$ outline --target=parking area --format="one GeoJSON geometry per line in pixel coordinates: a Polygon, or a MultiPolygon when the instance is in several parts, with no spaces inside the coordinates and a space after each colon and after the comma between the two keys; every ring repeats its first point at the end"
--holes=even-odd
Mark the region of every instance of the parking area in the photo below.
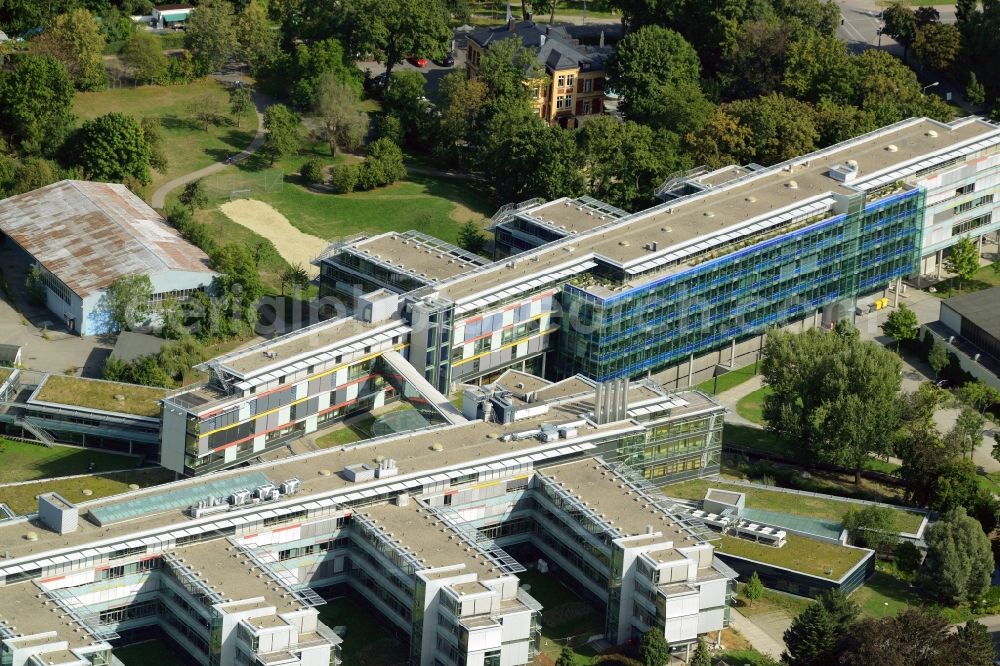
{"type": "MultiPolygon", "coordinates": [[[[466,60],[467,44],[467,37],[464,33],[456,32],[452,44],[451,52],[454,58],[454,64],[449,66],[442,66],[429,59],[424,67],[417,67],[411,60],[405,60],[401,63],[393,67],[393,71],[412,70],[420,72],[425,78],[426,82],[425,89],[428,97],[436,102],[438,88],[443,77],[452,71],[464,70],[466,60]]],[[[368,71],[373,78],[385,73],[385,66],[381,63],[369,60],[365,60],[354,63],[363,72],[368,71]]]]}

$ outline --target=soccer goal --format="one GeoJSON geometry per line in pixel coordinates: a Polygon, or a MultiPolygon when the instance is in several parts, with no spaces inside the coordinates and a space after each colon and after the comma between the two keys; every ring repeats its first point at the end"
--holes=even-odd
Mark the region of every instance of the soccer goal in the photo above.
{"type": "Polygon", "coordinates": [[[252,190],[249,187],[244,189],[234,189],[230,191],[229,200],[232,201],[239,199],[250,199],[252,190]]]}

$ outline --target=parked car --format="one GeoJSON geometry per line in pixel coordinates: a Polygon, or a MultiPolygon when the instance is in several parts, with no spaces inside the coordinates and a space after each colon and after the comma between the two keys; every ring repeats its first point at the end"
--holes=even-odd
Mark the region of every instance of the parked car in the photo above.
{"type": "Polygon", "coordinates": [[[428,64],[428,60],[423,57],[413,56],[408,59],[410,63],[416,67],[421,68],[425,68],[428,64]]]}
{"type": "Polygon", "coordinates": [[[455,59],[453,53],[448,53],[444,58],[435,62],[440,66],[445,67],[452,67],[455,63],[455,59]]]}

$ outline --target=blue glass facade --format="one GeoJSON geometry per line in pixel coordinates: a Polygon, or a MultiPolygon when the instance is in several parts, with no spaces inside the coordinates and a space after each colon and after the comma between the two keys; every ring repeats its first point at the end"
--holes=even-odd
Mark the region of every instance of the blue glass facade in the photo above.
{"type": "MultiPolygon", "coordinates": [[[[803,227],[718,256],[704,255],[701,262],[636,286],[604,295],[570,283],[561,288],[562,313],[557,368],[564,377],[579,372],[597,380],[639,376],[748,336],[757,335],[770,326],[797,320],[831,304],[846,303],[853,307],[854,298],[884,286],[896,279],[918,271],[925,196],[922,189],[910,189],[867,203],[858,194],[848,204],[846,213],[807,221],[803,227]]],[[[626,275],[609,270],[603,277],[613,284],[624,284],[626,275]]]]}

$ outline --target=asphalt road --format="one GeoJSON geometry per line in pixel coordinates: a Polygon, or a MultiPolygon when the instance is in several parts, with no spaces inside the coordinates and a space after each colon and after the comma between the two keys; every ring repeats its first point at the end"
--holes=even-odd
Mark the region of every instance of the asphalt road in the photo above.
{"type": "MultiPolygon", "coordinates": [[[[838,31],[838,36],[845,40],[853,51],[859,51],[874,47],[879,47],[880,41],[878,33],[882,25],[879,15],[883,8],[871,0],[840,0],[840,5],[843,22],[838,31]]],[[[955,23],[955,5],[939,5],[934,7],[939,11],[941,23],[955,23]]],[[[881,36],[881,46],[898,56],[902,56],[902,46],[886,34],[881,36]]]]}

